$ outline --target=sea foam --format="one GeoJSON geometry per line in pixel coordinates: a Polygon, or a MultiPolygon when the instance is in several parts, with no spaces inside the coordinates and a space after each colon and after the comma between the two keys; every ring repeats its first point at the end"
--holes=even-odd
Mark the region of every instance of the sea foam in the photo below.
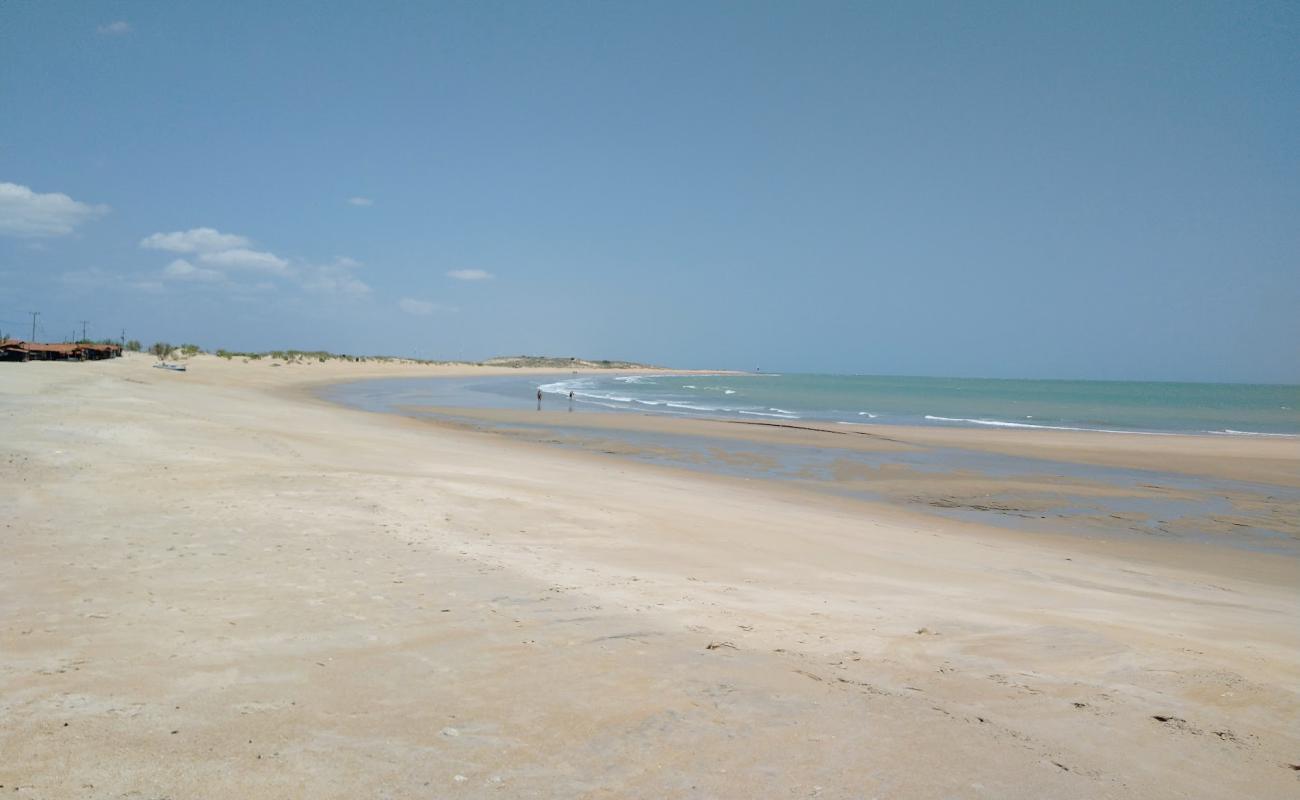
{"type": "Polygon", "coordinates": [[[1178,435],[1170,432],[1114,430],[1108,429],[1043,425],[993,420],[970,418],[953,418],[930,415],[925,415],[925,420],[972,424],[985,426],[1007,428],[1069,431],[1153,435],[1178,435]]]}

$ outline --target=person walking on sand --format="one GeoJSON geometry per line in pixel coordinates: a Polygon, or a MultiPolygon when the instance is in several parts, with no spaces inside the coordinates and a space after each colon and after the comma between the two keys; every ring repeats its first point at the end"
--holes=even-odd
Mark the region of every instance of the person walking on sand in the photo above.
{"type": "Polygon", "coordinates": [[[537,407],[538,412],[541,410],[542,396],[542,391],[540,387],[536,391],[537,407]]]}

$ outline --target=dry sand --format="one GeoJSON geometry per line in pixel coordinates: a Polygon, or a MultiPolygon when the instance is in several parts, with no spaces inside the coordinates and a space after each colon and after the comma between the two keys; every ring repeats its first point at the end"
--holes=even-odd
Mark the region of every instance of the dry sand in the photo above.
{"type": "MultiPolygon", "coordinates": [[[[297,390],[314,382],[393,374],[434,374],[458,368],[336,364],[273,366],[196,358],[187,374],[164,372],[140,356],[107,362],[0,364],[0,534],[0,791],[37,798],[532,797],[1205,797],[1294,797],[1300,789],[1300,572],[1295,559],[1219,549],[1159,544],[1101,547],[906,514],[866,503],[825,501],[766,482],[711,478],[333,407],[297,390]]],[[[1215,447],[1243,450],[1227,460],[1295,474],[1295,459],[1270,444],[1232,441],[1181,454],[1193,469],[1214,469],[1215,447]]],[[[1087,442],[1079,459],[1116,457],[1109,444],[1087,442]]],[[[1048,447],[1047,439],[998,439],[991,447],[1048,447]]]]}

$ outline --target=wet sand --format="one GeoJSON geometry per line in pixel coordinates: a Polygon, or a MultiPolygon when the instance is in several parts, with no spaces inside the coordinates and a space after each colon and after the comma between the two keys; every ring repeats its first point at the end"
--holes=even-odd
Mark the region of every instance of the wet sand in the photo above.
{"type": "MultiPolygon", "coordinates": [[[[1157,437],[1121,435],[1101,449],[1091,440],[1113,434],[1048,434],[1032,447],[1015,447],[1027,435],[1018,431],[936,430],[884,425],[850,426],[806,422],[776,423],[690,418],[652,414],[542,412],[494,409],[404,406],[395,410],[432,423],[709,473],[778,481],[783,489],[794,486],[823,495],[802,500],[815,505],[828,496],[873,501],[914,513],[921,512],[1042,535],[1067,534],[1114,546],[1150,539],[1231,547],[1300,557],[1300,491],[1291,486],[1299,459],[1286,462],[1286,452],[1300,448],[1297,442],[1273,439],[1223,441],[1222,437],[1157,437]],[[1104,465],[1087,457],[1105,449],[1104,465]],[[1242,480],[1262,476],[1265,482],[1242,480]]],[[[1182,551],[1165,548],[1155,557],[1163,562],[1182,557],[1182,551]]]]}
{"type": "MultiPolygon", "coordinates": [[[[359,376],[453,374],[456,368],[332,364],[284,367],[196,359],[188,374],[167,373],[136,357],[103,363],[0,365],[2,559],[0,568],[0,784],[17,797],[918,797],[1282,797],[1297,791],[1300,573],[1288,557],[1156,540],[1106,543],[973,524],[844,498],[811,503],[801,487],[702,474],[328,405],[302,387],[359,376]]],[[[1211,454],[1187,452],[1189,468],[1223,459],[1238,477],[1287,470],[1286,456],[1268,443],[1227,443],[1211,454]]]]}
{"type": "Polygon", "coordinates": [[[898,450],[929,448],[954,448],[1031,458],[1123,468],[1165,471],[1243,481],[1256,481],[1300,489],[1300,440],[1288,438],[1076,432],[883,425],[836,425],[806,421],[768,422],[701,419],[648,414],[572,413],[561,411],[532,411],[434,407],[409,409],[494,423],[536,423],[554,426],[579,424],[594,429],[631,430],[653,433],[688,433],[699,436],[801,444],[859,450],[898,450]]]}

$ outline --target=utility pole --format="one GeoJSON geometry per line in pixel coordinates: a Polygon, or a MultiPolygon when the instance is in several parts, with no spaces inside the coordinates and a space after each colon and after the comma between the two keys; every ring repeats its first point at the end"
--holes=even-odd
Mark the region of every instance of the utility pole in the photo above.
{"type": "Polygon", "coordinates": [[[86,332],[88,321],[83,320],[79,322],[81,322],[82,326],[82,336],[81,338],[83,342],[86,338],[86,332]]]}
{"type": "Polygon", "coordinates": [[[32,317],[32,328],[31,339],[28,341],[35,341],[36,335],[36,320],[40,313],[39,311],[33,311],[29,312],[32,317]]]}
{"type": "Polygon", "coordinates": [[[123,349],[125,349],[125,329],[121,329],[121,336],[120,343],[123,349]]]}

